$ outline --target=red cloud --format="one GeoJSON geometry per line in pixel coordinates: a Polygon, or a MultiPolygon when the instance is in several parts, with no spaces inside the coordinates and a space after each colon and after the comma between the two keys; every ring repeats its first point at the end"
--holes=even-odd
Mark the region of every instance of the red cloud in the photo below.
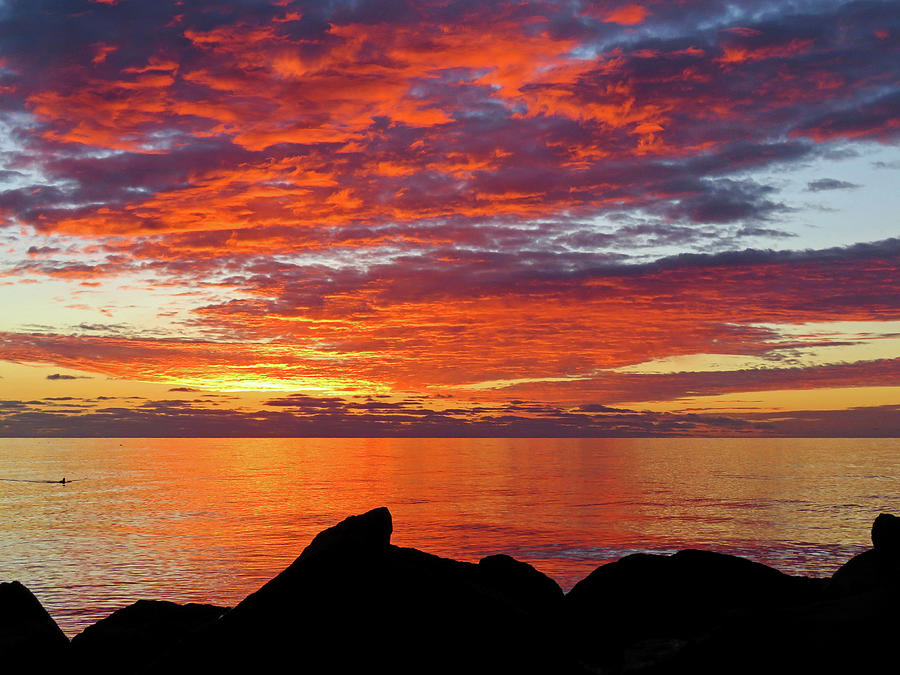
{"type": "Polygon", "coordinates": [[[814,41],[794,39],[788,45],[771,45],[754,48],[738,46],[725,46],[723,55],[716,60],[726,65],[750,61],[755,61],[779,58],[783,59],[810,51],[814,41]]]}
{"type": "Polygon", "coordinates": [[[605,14],[603,18],[604,22],[630,26],[642,23],[650,13],[645,7],[635,4],[628,4],[614,9],[605,14]]]}
{"type": "MultiPolygon", "coordinates": [[[[585,217],[626,206],[637,208],[675,199],[675,192],[647,180],[649,162],[692,161],[752,140],[762,147],[778,148],[786,131],[796,138],[891,138],[898,128],[890,99],[879,105],[869,94],[890,81],[890,73],[870,63],[861,75],[859,59],[829,32],[798,23],[781,30],[744,26],[667,41],[650,37],[598,51],[591,31],[558,31],[546,6],[472,8],[452,22],[437,13],[408,22],[368,22],[338,17],[309,34],[273,16],[242,19],[239,13],[211,28],[186,16],[175,26],[165,22],[151,52],[135,58],[118,49],[115,69],[106,56],[120,45],[112,39],[90,43],[86,52],[54,62],[31,84],[26,103],[42,125],[33,133],[51,172],[66,181],[72,163],[53,159],[73,144],[102,153],[117,152],[133,166],[154,155],[165,157],[169,179],[141,184],[146,174],[119,159],[94,162],[93,170],[117,162],[123,188],[113,197],[74,194],[69,199],[32,199],[36,206],[0,210],[40,229],[82,235],[139,235],[287,227],[342,227],[365,223],[411,223],[442,218],[510,218],[525,221],[560,213],[585,217]],[[190,148],[216,142],[226,154],[190,156],[190,148]],[[847,102],[864,100],[855,123],[847,102]]],[[[648,16],[643,5],[604,6],[601,14],[625,21],[648,16]]],[[[722,160],[716,172],[746,168],[747,160],[722,160]]],[[[654,4],[654,18],[665,22],[668,9],[654,4]]],[[[81,191],[89,191],[93,180],[85,169],[81,191]]],[[[772,161],[760,153],[749,164],[772,161]]]]}

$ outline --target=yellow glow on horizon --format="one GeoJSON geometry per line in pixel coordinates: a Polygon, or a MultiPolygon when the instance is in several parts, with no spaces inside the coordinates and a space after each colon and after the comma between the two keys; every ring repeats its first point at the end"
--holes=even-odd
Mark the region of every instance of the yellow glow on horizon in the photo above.
{"type": "Polygon", "coordinates": [[[518,385],[551,382],[566,382],[592,379],[593,375],[573,376],[571,376],[504,379],[484,381],[480,382],[456,385],[446,385],[439,388],[443,390],[453,390],[474,391],[503,389],[518,385]]]}
{"type": "Polygon", "coordinates": [[[39,399],[49,396],[72,396],[82,398],[94,398],[98,396],[135,396],[151,398],[172,398],[171,394],[188,392],[171,392],[172,387],[210,393],[234,393],[312,392],[334,396],[344,396],[364,394],[389,394],[393,391],[386,385],[367,381],[320,377],[288,377],[249,375],[241,371],[246,366],[227,366],[205,375],[181,376],[164,376],[145,380],[118,378],[95,372],[36,363],[17,363],[0,361],[0,398],[39,399]],[[49,379],[59,374],[60,379],[49,379]]]}
{"type": "Polygon", "coordinates": [[[631,374],[667,374],[685,372],[720,372],[761,369],[808,367],[896,358],[900,351],[900,321],[867,322],[837,321],[833,322],[813,322],[802,324],[750,324],[750,328],[760,328],[773,331],[779,337],[771,341],[772,349],[764,355],[713,353],[678,354],[612,369],[611,372],[631,374]],[[845,344],[803,346],[805,343],[815,343],[825,341],[845,344]]]}
{"type": "Polygon", "coordinates": [[[730,413],[774,412],[812,410],[844,410],[857,407],[900,405],[900,387],[883,386],[879,387],[853,387],[739,392],[710,396],[693,396],[667,401],[615,402],[615,407],[656,412],[707,412],[730,413]]]}
{"type": "Polygon", "coordinates": [[[275,378],[263,379],[244,378],[237,375],[229,377],[219,374],[209,377],[180,377],[167,379],[167,384],[205,391],[228,393],[247,392],[286,392],[305,391],[326,392],[330,394],[348,391],[347,383],[334,380],[327,380],[320,378],[303,378],[296,380],[279,379],[275,378]]]}
{"type": "Polygon", "coordinates": [[[116,397],[126,397],[130,396],[166,398],[168,389],[173,385],[167,382],[146,382],[114,378],[101,373],[38,363],[24,363],[0,361],[0,397],[20,400],[39,399],[50,396],[71,396],[81,398],[93,398],[101,396],[116,397]],[[54,375],[63,375],[63,379],[48,379],[54,375]]]}

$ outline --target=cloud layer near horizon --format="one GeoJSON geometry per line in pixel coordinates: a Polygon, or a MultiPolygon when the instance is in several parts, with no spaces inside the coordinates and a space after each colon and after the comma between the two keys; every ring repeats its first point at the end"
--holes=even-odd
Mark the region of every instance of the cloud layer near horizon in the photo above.
{"type": "Polygon", "coordinates": [[[0,231],[5,249],[0,281],[45,308],[30,322],[0,324],[4,359],[193,387],[262,388],[439,395],[473,391],[496,406],[515,397],[562,408],[785,388],[886,386],[896,381],[896,357],[874,348],[899,318],[897,238],[817,246],[815,232],[791,224],[797,212],[817,213],[807,200],[865,187],[845,177],[808,176],[793,195],[776,177],[896,145],[900,130],[900,18],[892,2],[524,2],[190,2],[7,1],[0,4],[0,231]],[[693,354],[756,358],[757,367],[630,374],[618,370],[693,354]],[[778,326],[857,321],[868,334],[796,336],[778,326]],[[54,294],[71,294],[54,316],[54,294]]]}

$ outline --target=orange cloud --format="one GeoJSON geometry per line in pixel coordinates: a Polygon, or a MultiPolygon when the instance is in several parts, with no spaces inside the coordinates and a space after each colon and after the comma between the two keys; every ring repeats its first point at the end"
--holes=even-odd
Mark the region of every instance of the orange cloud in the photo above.
{"type": "Polygon", "coordinates": [[[753,48],[737,46],[733,47],[725,46],[723,50],[723,55],[717,59],[720,63],[729,64],[780,58],[786,58],[809,51],[813,44],[813,40],[804,40],[796,39],[785,45],[772,45],[753,48]]]}
{"type": "Polygon", "coordinates": [[[96,64],[103,63],[107,58],[109,54],[115,52],[118,48],[117,46],[101,42],[93,45],[95,53],[91,61],[96,64]]]}
{"type": "MultiPolygon", "coordinates": [[[[897,262],[889,257],[819,261],[814,256],[807,260],[750,264],[698,264],[566,280],[512,279],[480,289],[450,285],[461,260],[440,260],[422,268],[383,268],[372,278],[334,271],[335,280],[324,284],[308,278],[304,270],[262,262],[228,285],[241,291],[242,297],[196,309],[194,321],[220,333],[243,336],[225,349],[213,343],[9,335],[3,351],[12,359],[44,361],[60,366],[88,368],[118,377],[204,386],[318,387],[346,390],[360,387],[390,391],[442,391],[446,388],[495,381],[526,381],[515,390],[536,396],[558,390],[566,396],[635,395],[642,381],[659,397],[669,381],[680,381],[673,393],[708,387],[715,393],[770,385],[789,386],[789,375],[760,373],[726,377],[718,373],[677,378],[609,373],[611,369],[675,355],[700,354],[765,354],[793,343],[755,325],[764,323],[897,320],[896,306],[888,300],[896,290],[897,262]],[[96,355],[88,365],[86,352],[96,355]]],[[[875,370],[865,377],[868,383],[883,383],[886,370],[875,370]]],[[[797,387],[820,381],[811,371],[797,387]]],[[[470,259],[463,262],[486,269],[489,263],[470,259]]]]}
{"type": "Polygon", "coordinates": [[[604,15],[603,22],[612,23],[629,26],[638,24],[643,22],[650,13],[645,7],[637,4],[629,4],[613,9],[604,15]]]}

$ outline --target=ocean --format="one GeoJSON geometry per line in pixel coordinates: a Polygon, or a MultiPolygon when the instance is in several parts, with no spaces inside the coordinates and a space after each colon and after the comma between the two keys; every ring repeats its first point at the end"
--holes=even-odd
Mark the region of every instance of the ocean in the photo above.
{"type": "Polygon", "coordinates": [[[70,637],[114,610],[142,598],[233,605],[292,562],[316,533],[350,515],[387,505],[394,517],[393,543],[471,562],[489,554],[505,553],[534,565],[567,589],[599,565],[636,551],[669,552],[692,546],[745,556],[793,574],[827,576],[851,556],[869,547],[870,523],[879,512],[900,513],[900,439],[308,439],[0,439],[0,581],[18,580],[29,587],[70,637]],[[68,484],[40,482],[64,478],[68,484]]]}

